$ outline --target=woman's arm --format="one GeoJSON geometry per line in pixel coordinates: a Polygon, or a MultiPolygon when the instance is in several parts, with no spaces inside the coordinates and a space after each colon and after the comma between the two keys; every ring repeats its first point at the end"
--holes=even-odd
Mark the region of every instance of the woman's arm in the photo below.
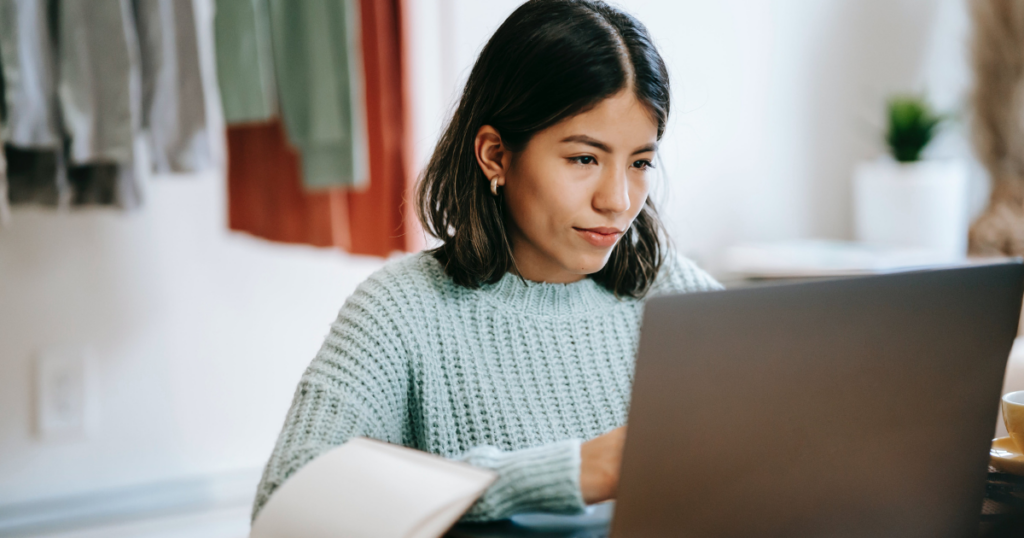
{"type": "MultiPolygon", "coordinates": [[[[253,521],[276,489],[298,470],[318,456],[356,436],[363,436],[412,447],[417,447],[409,418],[409,377],[405,349],[398,337],[399,330],[386,315],[394,310],[380,301],[389,296],[377,289],[371,279],[357,290],[341,310],[320,350],[300,380],[284,424],[257,490],[252,515],[253,521]]],[[[470,521],[503,519],[517,513],[535,511],[572,513],[581,511],[585,505],[580,487],[581,445],[580,440],[567,440],[521,450],[503,451],[491,446],[474,447],[457,459],[496,471],[500,476],[462,519],[470,521]]]]}
{"type": "Polygon", "coordinates": [[[626,430],[624,426],[581,444],[579,440],[568,440],[516,451],[503,452],[494,447],[484,446],[472,449],[458,459],[474,465],[491,469],[499,473],[499,478],[472,507],[461,520],[466,521],[483,521],[501,519],[524,512],[578,513],[587,505],[615,498],[626,430]]]}
{"type": "Polygon", "coordinates": [[[585,505],[580,489],[580,441],[572,439],[513,451],[504,451],[492,446],[479,446],[470,450],[457,459],[476,466],[490,469],[498,473],[499,477],[460,520],[465,521],[486,521],[502,519],[518,513],[530,512],[575,513],[581,512],[585,505]]]}
{"type": "Polygon", "coordinates": [[[317,355],[301,378],[281,432],[258,487],[252,514],[253,520],[276,489],[295,472],[314,458],[356,436],[364,436],[396,444],[412,445],[408,418],[406,354],[387,315],[388,310],[376,300],[372,291],[375,283],[368,281],[362,285],[344,305],[317,355]]]}

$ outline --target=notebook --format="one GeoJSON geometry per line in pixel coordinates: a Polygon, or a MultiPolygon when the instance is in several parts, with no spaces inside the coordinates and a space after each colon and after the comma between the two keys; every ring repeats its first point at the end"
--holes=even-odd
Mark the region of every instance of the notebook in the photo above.
{"type": "Polygon", "coordinates": [[[250,538],[335,537],[358,538],[436,538],[447,530],[498,477],[495,472],[408,448],[365,438],[355,438],[321,455],[300,469],[278,488],[261,511],[252,528],[250,538]]]}

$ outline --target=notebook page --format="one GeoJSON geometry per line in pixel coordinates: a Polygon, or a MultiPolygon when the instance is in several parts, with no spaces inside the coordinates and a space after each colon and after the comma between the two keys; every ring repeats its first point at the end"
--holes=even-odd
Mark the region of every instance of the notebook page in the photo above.
{"type": "Polygon", "coordinates": [[[433,538],[444,532],[486,489],[497,477],[494,472],[407,448],[362,438],[356,438],[320,456],[302,468],[277,489],[261,512],[252,529],[251,538],[318,537],[433,538]]]}

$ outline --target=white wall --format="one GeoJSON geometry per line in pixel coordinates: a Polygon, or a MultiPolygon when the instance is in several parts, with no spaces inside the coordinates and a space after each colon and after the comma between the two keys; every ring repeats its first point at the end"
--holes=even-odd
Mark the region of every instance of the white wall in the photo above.
{"type": "MultiPolygon", "coordinates": [[[[381,262],[327,250],[271,244],[225,231],[224,179],[220,173],[146,180],[146,207],[133,214],[96,211],[59,215],[44,211],[18,210],[11,226],[0,230],[0,505],[115,486],[262,465],[268,455],[300,373],[315,353],[342,300],[381,262]],[[90,345],[96,350],[99,387],[99,421],[90,439],[46,442],[33,435],[30,379],[33,354],[52,345],[90,345]]],[[[882,103],[889,93],[927,88],[943,107],[958,103],[969,81],[963,47],[967,26],[962,0],[636,0],[620,3],[649,26],[669,66],[673,84],[673,117],[661,150],[666,181],[663,210],[681,247],[714,270],[724,248],[736,241],[804,237],[847,237],[851,231],[848,184],[852,163],[881,153],[882,103]]],[[[423,163],[479,48],[519,0],[411,0],[417,157],[423,163]]],[[[963,138],[953,135],[938,145],[937,153],[965,154],[963,138]]]]}
{"type": "MultiPolygon", "coordinates": [[[[661,147],[665,188],[659,195],[676,244],[712,270],[718,269],[724,248],[736,242],[807,237],[850,238],[852,230],[848,182],[853,163],[882,154],[884,100],[893,93],[926,91],[943,111],[959,107],[970,81],[965,44],[970,26],[963,0],[623,0],[615,3],[646,23],[669,68],[673,89],[672,119],[661,147]]],[[[440,21],[442,26],[423,30],[414,49],[421,87],[417,111],[420,160],[424,163],[439,126],[457,96],[480,49],[504,18],[519,4],[519,0],[417,0],[415,17],[440,21]]],[[[932,150],[944,156],[968,156],[966,143],[956,128],[932,150]]],[[[986,185],[979,177],[977,195],[983,203],[986,185]]]]}
{"type": "MultiPolygon", "coordinates": [[[[220,169],[191,176],[145,178],[145,206],[135,213],[95,210],[58,214],[46,210],[15,209],[11,225],[0,229],[0,505],[42,498],[262,466],[268,457],[301,373],[314,356],[344,300],[383,260],[349,255],[330,249],[274,244],[226,230],[225,180],[220,169]],[[95,352],[98,410],[95,428],[85,440],[45,441],[34,433],[32,397],[33,358],[42,350],[58,346],[90,346],[95,352]]],[[[217,101],[208,102],[215,139],[224,131],[217,101]]],[[[202,21],[209,22],[211,2],[200,0],[202,21]]],[[[223,161],[223,141],[217,138],[214,145],[219,160],[223,161]]]]}

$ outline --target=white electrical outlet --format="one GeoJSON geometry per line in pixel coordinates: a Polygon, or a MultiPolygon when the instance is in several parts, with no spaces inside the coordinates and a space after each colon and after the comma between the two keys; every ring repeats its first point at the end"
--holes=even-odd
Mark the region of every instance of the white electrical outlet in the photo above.
{"type": "Polygon", "coordinates": [[[88,435],[93,412],[92,369],[92,357],[88,349],[64,347],[47,349],[39,353],[36,363],[36,425],[38,434],[45,439],[57,439],[82,438],[88,435]]]}

